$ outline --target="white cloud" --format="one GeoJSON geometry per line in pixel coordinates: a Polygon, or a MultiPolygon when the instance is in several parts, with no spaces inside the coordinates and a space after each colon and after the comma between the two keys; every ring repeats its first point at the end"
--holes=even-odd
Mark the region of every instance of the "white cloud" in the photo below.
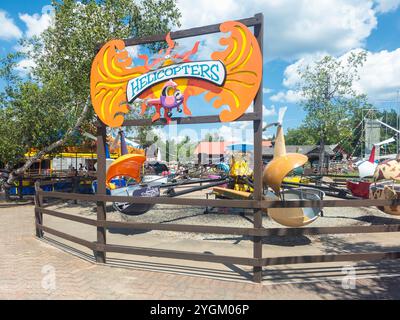
{"type": "Polygon", "coordinates": [[[395,99],[397,90],[400,90],[400,48],[393,51],[384,50],[376,53],[367,52],[367,59],[360,71],[360,80],[353,86],[359,91],[367,94],[370,99],[395,99]]]}
{"type": "Polygon", "coordinates": [[[151,131],[149,137],[146,137],[148,141],[154,140],[153,139],[154,136],[158,137],[159,140],[164,141],[168,140],[169,138],[165,131],[161,128],[157,127],[151,131]]]}
{"type": "Polygon", "coordinates": [[[281,91],[274,95],[270,97],[270,100],[276,102],[296,103],[300,102],[302,98],[302,96],[300,92],[295,90],[290,90],[292,89],[285,91],[281,91]]]}
{"type": "Polygon", "coordinates": [[[22,75],[26,75],[30,73],[30,72],[36,65],[32,59],[23,59],[16,65],[15,70],[21,74],[22,75]]]}
{"type": "Polygon", "coordinates": [[[250,126],[251,122],[245,121],[241,122],[240,121],[239,126],[240,130],[244,130],[250,128],[250,126]]]}
{"type": "Polygon", "coordinates": [[[132,59],[137,57],[139,52],[138,51],[138,47],[136,46],[130,46],[126,47],[126,49],[129,55],[132,59]]]}
{"type": "MultiPolygon", "coordinates": [[[[29,37],[38,36],[52,24],[53,19],[53,15],[51,10],[46,10],[49,8],[44,7],[41,15],[36,13],[32,15],[26,14],[19,14],[19,18],[25,23],[26,27],[25,36],[29,38],[29,37]]],[[[25,58],[18,63],[15,69],[22,75],[28,75],[35,65],[34,61],[30,58],[25,58]]],[[[32,47],[28,46],[23,47],[18,44],[13,48],[18,51],[25,53],[29,53],[32,47]]],[[[19,35],[22,36],[22,33],[19,35]]]]}
{"type": "Polygon", "coordinates": [[[208,130],[201,130],[201,138],[204,138],[205,135],[209,133],[212,134],[217,134],[218,136],[223,138],[225,142],[232,143],[252,143],[253,139],[253,130],[252,126],[250,122],[237,122],[235,123],[230,123],[222,126],[217,129],[208,130]]]}
{"type": "Polygon", "coordinates": [[[267,134],[269,135],[263,135],[263,139],[266,140],[270,140],[274,137],[273,136],[272,134],[267,134]]]}
{"type": "Polygon", "coordinates": [[[199,47],[197,52],[194,57],[198,60],[207,60],[211,58],[211,54],[216,51],[222,51],[226,46],[219,45],[219,40],[220,36],[217,34],[208,34],[210,35],[180,39],[176,41],[176,45],[174,49],[175,50],[180,53],[183,53],[192,49],[196,41],[200,41],[199,47]]]}
{"type": "Polygon", "coordinates": [[[281,58],[286,59],[298,58],[304,55],[321,51],[325,51],[332,54],[338,55],[357,47],[363,47],[365,40],[377,25],[376,11],[374,11],[374,2],[370,0],[332,0],[318,1],[300,0],[296,1],[288,0],[277,0],[273,1],[257,0],[240,1],[236,0],[220,0],[216,2],[212,0],[179,0],[178,5],[182,13],[182,23],[184,28],[192,27],[247,17],[257,12],[265,13],[265,53],[267,59],[281,58]]]}
{"type": "Polygon", "coordinates": [[[263,90],[262,90],[264,94],[269,94],[273,92],[275,90],[265,87],[264,86],[263,90]]]}
{"type": "Polygon", "coordinates": [[[313,54],[306,55],[300,59],[293,63],[287,66],[284,72],[284,74],[283,85],[288,88],[293,88],[300,83],[300,76],[298,72],[298,70],[303,68],[307,66],[308,65],[312,66],[314,62],[315,62],[321,59],[326,55],[329,54],[326,52],[317,52],[313,54]]]}
{"type": "Polygon", "coordinates": [[[235,134],[235,130],[236,128],[231,127],[233,126],[223,125],[217,132],[220,137],[223,137],[224,141],[233,142],[238,142],[239,140],[237,136],[235,134]]]}
{"type": "Polygon", "coordinates": [[[267,108],[264,104],[263,106],[263,113],[264,117],[266,117],[273,116],[277,114],[276,111],[275,105],[271,105],[271,108],[267,108]]]}
{"type": "MultiPolygon", "coordinates": [[[[21,76],[25,76],[29,74],[31,71],[36,65],[32,58],[28,57],[27,57],[18,62],[18,63],[15,68],[15,69],[21,76]]],[[[22,47],[19,43],[13,47],[14,50],[22,53],[27,54],[33,49],[31,45],[23,46],[22,47]]]]}
{"type": "Polygon", "coordinates": [[[376,8],[377,12],[382,13],[384,13],[396,10],[400,5],[400,0],[376,0],[376,8]]]}
{"type": "Polygon", "coordinates": [[[24,22],[27,28],[25,35],[28,37],[38,36],[51,25],[52,21],[52,17],[51,15],[47,13],[43,13],[42,15],[36,13],[32,15],[26,14],[19,14],[19,18],[24,22]]]}
{"type": "Polygon", "coordinates": [[[0,33],[0,39],[3,40],[10,40],[19,38],[23,35],[22,34],[21,30],[16,26],[13,20],[8,15],[5,11],[1,10],[0,11],[0,26],[1,24],[0,33]]]}
{"type": "MultiPolygon", "coordinates": [[[[367,94],[371,100],[378,99],[395,99],[397,90],[400,89],[400,48],[393,51],[384,50],[377,53],[367,52],[367,59],[362,67],[359,71],[360,80],[354,83],[354,88],[357,92],[367,94]]],[[[303,66],[310,65],[321,58],[323,54],[316,54],[298,60],[285,68],[284,75],[283,84],[288,90],[279,92],[269,98],[275,102],[290,102],[294,103],[301,101],[301,94],[295,89],[301,80],[297,70],[303,66]]],[[[354,49],[338,57],[338,61],[345,61],[351,52],[357,52],[362,49],[354,49]]]]}
{"type": "Polygon", "coordinates": [[[221,0],[217,1],[213,0],[178,0],[178,6],[182,13],[182,17],[181,21],[184,28],[199,26],[219,22],[222,20],[228,20],[240,18],[243,11],[243,7],[248,6],[245,3],[233,0],[221,0]]]}

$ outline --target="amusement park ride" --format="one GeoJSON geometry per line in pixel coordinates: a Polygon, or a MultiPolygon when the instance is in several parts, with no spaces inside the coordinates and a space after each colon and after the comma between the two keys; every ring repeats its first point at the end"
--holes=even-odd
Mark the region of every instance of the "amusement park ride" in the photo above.
{"type": "MultiPolygon", "coordinates": [[[[177,53],[169,33],[166,38],[167,47],[151,59],[144,54],[138,56],[144,63],[134,66],[122,40],[111,40],[100,49],[93,62],[91,72],[91,93],[92,103],[99,119],[109,127],[118,128],[123,125],[124,115],[141,105],[141,114],[150,109],[154,109],[153,122],[165,118],[165,124],[169,124],[174,111],[190,116],[189,98],[200,94],[216,108],[229,107],[222,110],[219,115],[220,122],[234,121],[244,114],[257,94],[262,78],[262,54],[253,33],[245,25],[235,21],[221,23],[220,30],[225,33],[230,32],[230,36],[219,41],[226,49],[212,53],[210,60],[193,61],[199,48],[199,42],[195,43],[193,49],[184,53],[177,53]]],[[[120,129],[121,157],[107,165],[106,183],[109,194],[117,196],[123,195],[137,197],[174,197],[200,190],[211,188],[216,197],[232,199],[252,199],[254,178],[252,171],[244,160],[233,156],[229,168],[224,164],[226,173],[214,179],[189,179],[178,181],[172,181],[162,177],[144,175],[142,169],[146,159],[145,155],[137,153],[128,154],[123,133],[120,129]],[[176,192],[173,187],[193,185],[197,186],[176,192]],[[124,183],[113,183],[120,180],[124,183]]],[[[329,187],[295,184],[286,185],[283,180],[294,170],[303,166],[308,160],[307,156],[297,153],[287,153],[283,133],[283,111],[277,123],[270,124],[276,126],[276,137],[273,159],[266,165],[262,177],[264,199],[285,201],[289,200],[322,200],[326,191],[333,191],[329,187]]],[[[321,208],[269,208],[264,211],[279,224],[290,227],[304,226],[313,222],[321,215],[321,208]]],[[[348,188],[353,191],[365,184],[365,189],[359,196],[364,197],[383,198],[391,197],[388,184],[368,184],[362,180],[358,182],[348,181],[348,188]]],[[[394,177],[387,173],[386,167],[391,167],[393,163],[375,164],[373,152],[370,159],[357,164],[362,179],[377,172],[386,179],[394,177]]],[[[117,203],[113,206],[122,213],[130,215],[144,214],[152,208],[154,204],[117,203]]],[[[393,208],[384,212],[397,214],[393,208]]],[[[397,161],[395,166],[400,167],[397,161]]]]}
{"type": "MultiPolygon", "coordinates": [[[[347,180],[346,185],[354,196],[366,199],[373,199],[390,200],[397,199],[400,195],[400,185],[398,181],[400,180],[400,160],[398,156],[394,159],[389,159],[379,163],[375,158],[376,149],[387,144],[397,141],[393,137],[375,144],[374,144],[368,160],[361,160],[355,164],[358,170],[360,179],[351,179],[347,180]]],[[[385,207],[377,207],[386,213],[394,215],[400,215],[400,210],[399,206],[383,206],[385,207]]],[[[400,131],[379,120],[374,120],[377,122],[385,126],[399,134],[400,131]]]]}
{"type": "MultiPolygon", "coordinates": [[[[268,163],[263,172],[264,198],[270,200],[283,200],[287,199],[306,200],[323,200],[324,192],[318,189],[307,187],[302,187],[290,189],[282,189],[282,183],[287,175],[295,169],[304,165],[308,160],[307,156],[297,153],[287,153],[283,133],[282,122],[284,111],[280,109],[279,122],[272,124],[277,126],[276,136],[273,159],[268,163]]],[[[285,226],[294,227],[304,226],[313,222],[320,216],[321,212],[320,208],[289,208],[285,209],[279,208],[269,208],[266,212],[273,220],[285,226]]],[[[216,187],[212,189],[217,196],[235,199],[251,199],[253,194],[249,191],[238,191],[234,189],[216,187]]]]}
{"type": "MultiPolygon", "coordinates": [[[[171,182],[164,176],[150,175],[143,175],[143,165],[146,160],[146,155],[139,153],[128,153],[124,132],[120,129],[118,135],[120,141],[121,155],[117,160],[111,160],[107,167],[106,181],[108,193],[115,196],[164,197],[173,197],[211,188],[216,197],[232,199],[252,199],[253,173],[246,160],[243,150],[232,155],[230,164],[221,163],[216,166],[221,168],[222,175],[207,179],[189,179],[171,182]],[[173,187],[195,185],[199,185],[176,193],[173,187]],[[228,187],[219,187],[226,184],[228,187]],[[161,190],[165,190],[164,195],[161,190]]],[[[263,178],[265,189],[265,198],[273,200],[279,199],[322,200],[324,192],[314,188],[304,187],[283,190],[281,185],[284,179],[290,172],[306,163],[308,158],[302,154],[294,153],[287,153],[283,133],[282,124],[283,112],[280,112],[279,122],[275,123],[277,130],[273,160],[265,168],[263,178]],[[267,187],[272,188],[270,192],[267,187]]],[[[298,208],[282,209],[270,208],[268,212],[269,216],[280,224],[293,227],[306,225],[317,219],[320,214],[320,210],[316,208],[298,208]]],[[[152,209],[154,205],[150,204],[132,204],[114,202],[114,208],[123,214],[132,215],[138,215],[143,214],[152,209]]],[[[94,181],[94,190],[98,182],[94,181]]],[[[237,144],[230,148],[237,149],[237,144]]]]}

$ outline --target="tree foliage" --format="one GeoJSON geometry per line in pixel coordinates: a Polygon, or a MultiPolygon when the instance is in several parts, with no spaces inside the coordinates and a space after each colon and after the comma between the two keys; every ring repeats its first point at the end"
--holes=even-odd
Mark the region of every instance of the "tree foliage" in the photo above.
{"type": "Polygon", "coordinates": [[[312,145],[316,144],[316,140],[315,138],[307,128],[303,125],[302,125],[297,128],[288,129],[286,134],[285,136],[285,140],[286,144],[291,145],[312,145]]]}
{"type": "MultiPolygon", "coordinates": [[[[387,124],[394,128],[398,128],[398,119],[399,115],[395,109],[391,109],[389,110],[385,110],[381,112],[377,113],[377,118],[380,119],[387,124]]],[[[395,137],[397,141],[399,139],[399,135],[395,132],[394,131],[382,126],[380,136],[381,134],[381,140],[384,140],[393,137],[395,137]]],[[[381,154],[394,154],[398,152],[396,143],[393,143],[382,146],[381,154]]]]}
{"type": "Polygon", "coordinates": [[[327,143],[336,142],[342,137],[348,135],[346,130],[356,110],[366,104],[366,96],[358,94],[353,88],[353,84],[358,78],[358,70],[362,65],[367,55],[363,51],[358,53],[351,52],[346,61],[341,61],[331,56],[326,56],[314,65],[309,65],[304,69],[300,71],[301,80],[300,88],[303,99],[302,103],[304,110],[308,112],[305,121],[305,126],[312,131],[314,136],[327,143]]]}
{"type": "Polygon", "coordinates": [[[215,142],[222,142],[224,141],[224,137],[221,136],[216,132],[212,133],[206,133],[202,141],[215,142]]]}
{"type": "MultiPolygon", "coordinates": [[[[335,144],[343,141],[346,149],[350,149],[353,142],[351,138],[353,133],[354,123],[357,119],[361,109],[371,107],[367,100],[367,96],[356,92],[353,85],[359,79],[358,70],[363,64],[366,58],[366,54],[363,50],[359,52],[351,52],[346,59],[339,60],[331,56],[326,56],[312,64],[299,68],[298,72],[300,76],[299,88],[302,98],[301,104],[307,113],[303,123],[299,128],[295,129],[289,130],[286,138],[288,143],[301,144],[320,144],[322,153],[326,144],[335,144]]],[[[323,160],[323,154],[321,154],[319,159],[323,160]]]]}
{"type": "MultiPolygon", "coordinates": [[[[89,82],[91,64],[99,44],[114,38],[138,37],[151,34],[167,32],[172,26],[179,25],[180,14],[176,7],[175,0],[148,0],[144,1],[122,0],[83,0],[79,2],[74,0],[53,0],[54,16],[51,26],[39,36],[20,40],[20,51],[9,55],[1,60],[0,76],[5,81],[5,88],[0,96],[0,163],[11,168],[24,160],[24,153],[31,148],[42,149],[63,139],[62,143],[74,143],[71,129],[79,122],[80,126],[89,131],[93,130],[95,117],[91,108],[84,108],[90,103],[89,94],[89,82]],[[20,59],[27,59],[33,67],[24,75],[16,68],[20,59]],[[82,114],[87,110],[87,114],[82,114]]],[[[161,44],[156,45],[149,49],[157,49],[161,44]]]]}
{"type": "Polygon", "coordinates": [[[194,151],[196,147],[197,143],[191,141],[190,136],[186,136],[178,142],[174,139],[169,139],[165,141],[159,139],[154,143],[160,150],[162,159],[168,162],[171,161],[176,161],[182,163],[186,163],[195,160],[194,155],[194,151]]]}

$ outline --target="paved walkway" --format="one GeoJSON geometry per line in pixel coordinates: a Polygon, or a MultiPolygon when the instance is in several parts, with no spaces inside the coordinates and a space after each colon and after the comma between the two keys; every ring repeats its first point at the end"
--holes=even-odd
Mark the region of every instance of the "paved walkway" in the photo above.
{"type": "MultiPolygon", "coordinates": [[[[124,261],[118,258],[112,259],[117,267],[95,264],[82,258],[87,254],[80,251],[81,257],[65,252],[63,243],[59,243],[57,247],[46,242],[37,240],[34,236],[33,211],[32,205],[8,208],[0,208],[0,299],[7,299],[311,299],[400,298],[400,265],[397,261],[378,264],[359,264],[349,271],[336,264],[309,265],[274,268],[267,269],[264,284],[256,284],[243,280],[222,280],[228,272],[218,268],[214,269],[214,277],[201,275],[203,269],[202,265],[182,267],[182,272],[158,272],[150,270],[168,269],[171,265],[178,269],[180,261],[174,263],[143,259],[128,261],[125,265],[130,268],[122,268],[124,261]],[[342,277],[350,275],[356,271],[357,279],[354,283],[342,277]]],[[[242,269],[235,270],[235,266],[230,266],[232,273],[242,269]]]]}

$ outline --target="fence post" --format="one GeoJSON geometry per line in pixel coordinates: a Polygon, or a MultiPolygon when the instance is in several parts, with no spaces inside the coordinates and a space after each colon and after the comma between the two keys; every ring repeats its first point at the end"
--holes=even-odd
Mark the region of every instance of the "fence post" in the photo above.
{"type": "MultiPolygon", "coordinates": [[[[106,195],[106,128],[104,124],[98,119],[97,124],[97,195],[106,195]]],[[[97,221],[101,220],[106,221],[106,207],[104,201],[97,201],[97,221]]],[[[102,246],[106,245],[106,227],[97,227],[97,245],[102,246]]],[[[106,263],[106,253],[103,248],[101,249],[97,249],[95,253],[96,258],[96,262],[101,263],[106,263]]]]}
{"type": "Polygon", "coordinates": [[[22,193],[23,189],[23,178],[20,176],[18,180],[18,194],[19,200],[23,200],[23,193],[22,195],[23,191],[22,193]]]}
{"type": "Polygon", "coordinates": [[[41,191],[40,181],[36,181],[35,184],[35,194],[34,198],[35,208],[35,225],[36,235],[39,239],[43,237],[43,230],[39,228],[38,224],[39,225],[42,226],[43,224],[43,215],[40,209],[43,203],[43,197],[39,196],[38,192],[41,191]]]}
{"type": "MultiPolygon", "coordinates": [[[[254,112],[258,114],[257,119],[253,121],[254,147],[254,190],[253,194],[254,200],[261,201],[263,197],[262,174],[262,131],[263,109],[263,84],[261,79],[260,87],[254,101],[254,112]]],[[[254,28],[254,34],[257,39],[262,54],[263,56],[263,29],[264,21],[263,14],[259,13],[254,16],[260,21],[254,28]]],[[[253,258],[261,260],[262,258],[262,237],[258,236],[253,236],[253,258]]],[[[262,228],[262,217],[263,211],[258,208],[254,210],[253,228],[262,228]]],[[[262,281],[262,266],[253,266],[253,281],[259,283],[262,281]]]]}
{"type": "MultiPolygon", "coordinates": [[[[72,192],[74,193],[78,193],[78,189],[79,183],[78,181],[79,177],[77,176],[73,176],[72,179],[72,192]]],[[[78,204],[78,200],[76,198],[74,201],[74,204],[78,204]]]]}
{"type": "Polygon", "coordinates": [[[7,202],[11,201],[11,197],[10,193],[11,187],[4,187],[5,199],[7,202]]]}

